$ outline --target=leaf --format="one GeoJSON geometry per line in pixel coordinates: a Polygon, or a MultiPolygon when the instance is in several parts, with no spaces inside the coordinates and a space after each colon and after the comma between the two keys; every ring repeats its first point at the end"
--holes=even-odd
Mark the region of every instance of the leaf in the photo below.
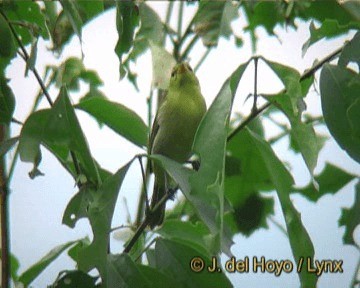
{"type": "MultiPolygon", "coordinates": [[[[298,262],[301,257],[311,257],[313,260],[314,254],[314,248],[310,238],[306,230],[301,221],[301,216],[294,207],[289,196],[292,188],[293,182],[292,176],[286,169],[283,163],[277,158],[270,145],[254,133],[247,129],[241,133],[247,133],[251,136],[253,145],[257,148],[258,152],[261,156],[272,182],[274,185],[280,202],[286,225],[292,251],[296,262],[298,262]]],[[[311,274],[306,271],[306,269],[302,269],[299,275],[301,287],[316,287],[317,278],[315,274],[311,274]]]]}
{"type": "Polygon", "coordinates": [[[19,282],[20,282],[26,286],[27,286],[39,276],[57,257],[67,249],[76,243],[81,240],[78,240],[74,241],[70,241],[64,244],[58,246],[54,248],[50,251],[42,258],[21,274],[19,278],[19,282]]]}
{"type": "Polygon", "coordinates": [[[152,81],[152,87],[167,90],[169,86],[170,80],[171,72],[176,63],[174,57],[162,47],[155,44],[150,41],[150,45],[152,57],[153,76],[152,81]]]}
{"type": "Polygon", "coordinates": [[[94,199],[96,192],[92,186],[86,185],[82,185],[80,189],[71,199],[68,203],[63,216],[62,223],[70,227],[70,228],[74,228],[77,221],[82,218],[88,217],[88,213],[90,206],[94,199]]]}
{"type": "Polygon", "coordinates": [[[52,109],[41,110],[31,114],[23,126],[21,131],[19,145],[19,151],[21,160],[27,162],[31,162],[37,167],[41,158],[40,147],[41,143],[54,154],[70,173],[76,177],[81,175],[76,175],[72,161],[70,157],[70,150],[75,154],[82,173],[86,176],[86,181],[90,182],[96,185],[101,182],[98,168],[92,157],[87,143],[67,94],[66,90],[62,88],[58,97],[52,109]]]}
{"type": "Polygon", "coordinates": [[[345,226],[345,232],[343,236],[343,243],[352,245],[357,246],[357,245],[354,240],[354,232],[356,228],[360,223],[360,183],[359,181],[355,187],[356,190],[355,201],[354,205],[349,209],[345,208],[342,208],[342,214],[340,219],[339,220],[339,226],[345,226]]]}
{"type": "Polygon", "coordinates": [[[29,76],[28,75],[28,71],[31,70],[31,71],[34,69],[36,61],[37,55],[37,50],[38,38],[33,38],[32,42],[31,43],[31,51],[29,59],[26,62],[25,77],[29,76]]]}
{"type": "Polygon", "coordinates": [[[117,133],[136,145],[140,147],[146,147],[147,143],[148,133],[148,128],[141,118],[136,113],[124,106],[118,103],[112,102],[104,98],[98,97],[93,97],[82,101],[74,107],[82,110],[86,112],[92,116],[98,121],[105,124],[117,133]]]}
{"type": "Polygon", "coordinates": [[[151,287],[150,283],[143,274],[139,268],[131,259],[127,254],[113,255],[110,254],[107,259],[107,265],[106,269],[108,278],[108,286],[104,286],[104,282],[101,284],[105,287],[151,287]]]}
{"type": "Polygon", "coordinates": [[[199,7],[193,21],[195,33],[199,35],[202,39],[204,45],[209,47],[212,46],[216,46],[221,36],[228,38],[232,34],[231,23],[238,15],[238,7],[234,5],[231,1],[199,1],[199,7]]]}
{"type": "Polygon", "coordinates": [[[150,43],[161,46],[165,31],[164,26],[158,14],[148,5],[144,2],[140,2],[139,4],[140,26],[139,30],[136,34],[133,44],[133,48],[130,53],[124,64],[129,61],[134,61],[149,48],[150,43]]]}
{"type": "Polygon", "coordinates": [[[56,288],[66,288],[70,287],[83,288],[94,288],[98,287],[99,288],[99,285],[94,284],[98,281],[98,277],[93,277],[81,271],[75,270],[70,271],[66,270],[68,271],[62,271],[60,272],[57,280],[49,287],[56,288]]]}
{"type": "Polygon", "coordinates": [[[50,143],[52,145],[59,145],[64,146],[74,153],[76,156],[83,173],[87,178],[87,180],[95,184],[97,184],[101,182],[98,170],[93,159],[85,137],[83,133],[73,108],[69,100],[67,92],[65,88],[62,88],[59,95],[52,108],[49,117],[48,122],[45,128],[46,134],[46,143],[50,143]]]}
{"type": "Polygon", "coordinates": [[[274,200],[271,198],[267,198],[262,196],[257,193],[252,193],[245,201],[242,205],[234,207],[234,213],[231,215],[236,225],[237,230],[246,236],[250,236],[253,232],[260,228],[268,228],[266,220],[269,215],[274,213],[274,200]]]}
{"type": "Polygon", "coordinates": [[[355,22],[344,25],[340,25],[338,21],[334,19],[325,19],[321,24],[320,28],[316,28],[314,22],[312,21],[309,28],[310,30],[310,38],[306,41],[302,47],[302,56],[304,57],[309,47],[314,44],[320,40],[324,38],[326,39],[330,39],[349,32],[350,29],[360,29],[360,24],[355,22]]]}
{"type": "Polygon", "coordinates": [[[70,57],[64,62],[59,67],[56,72],[56,86],[60,88],[60,87],[64,86],[68,87],[71,90],[78,91],[79,89],[79,80],[80,76],[83,72],[85,69],[84,65],[81,59],[73,57],[70,57]]]}
{"type": "Polygon", "coordinates": [[[21,38],[21,43],[25,46],[31,43],[33,38],[37,38],[39,34],[44,39],[48,39],[49,37],[44,13],[42,13],[39,4],[33,1],[3,1],[2,4],[3,4],[2,8],[4,12],[8,18],[11,22],[20,22],[22,25],[13,25],[17,35],[21,38]]]}
{"type": "Polygon", "coordinates": [[[182,287],[179,282],[177,282],[170,276],[164,273],[162,273],[157,269],[154,268],[150,266],[141,265],[137,265],[137,267],[141,273],[145,276],[150,284],[150,287],[162,288],[175,287],[182,287]]]}
{"type": "Polygon", "coordinates": [[[209,231],[205,225],[201,222],[194,223],[181,221],[179,220],[174,220],[170,219],[165,221],[159,230],[155,231],[159,234],[167,239],[173,240],[177,240],[177,241],[188,245],[201,252],[205,254],[210,254],[210,247],[207,248],[206,237],[209,237],[209,231]]]}
{"type": "Polygon", "coordinates": [[[123,62],[122,57],[123,59],[123,54],[129,52],[133,44],[135,34],[135,30],[139,23],[139,9],[137,5],[132,1],[117,1],[116,4],[117,9],[116,12],[116,24],[118,35],[118,41],[116,45],[115,50],[120,62],[120,76],[121,80],[125,75],[125,72],[122,66],[123,62]]]}
{"type": "Polygon", "coordinates": [[[17,137],[10,138],[0,143],[0,158],[8,152],[19,140],[19,136],[15,136],[17,137]]]}
{"type": "Polygon", "coordinates": [[[78,37],[81,43],[82,39],[82,30],[83,22],[76,5],[76,2],[72,0],[60,0],[60,2],[62,6],[66,16],[71,24],[72,27],[74,31],[78,37]]]}
{"type": "Polygon", "coordinates": [[[300,193],[304,196],[309,200],[315,202],[319,200],[323,195],[330,194],[335,194],[343,187],[356,177],[355,175],[349,173],[334,165],[330,163],[326,163],[324,168],[320,174],[315,176],[314,178],[319,187],[318,189],[314,187],[314,185],[311,181],[306,187],[302,188],[298,188],[293,192],[300,193]]]}
{"type": "Polygon", "coordinates": [[[322,70],[320,80],[321,104],[325,122],[331,134],[339,145],[343,149],[356,161],[360,163],[360,138],[358,118],[360,114],[360,79],[359,74],[357,74],[351,70],[328,64],[325,64],[322,70]]]}
{"type": "Polygon", "coordinates": [[[50,108],[45,110],[41,110],[31,114],[24,124],[21,130],[18,149],[19,151],[20,159],[25,162],[30,162],[34,164],[38,164],[37,159],[41,158],[40,144],[43,140],[45,136],[45,126],[48,120],[50,113],[50,108]]]}
{"type": "Polygon", "coordinates": [[[232,287],[231,283],[226,277],[224,273],[212,273],[208,272],[206,268],[211,266],[211,261],[210,256],[201,253],[188,245],[182,244],[180,242],[163,239],[157,239],[155,248],[156,264],[156,268],[161,272],[173,278],[177,282],[182,283],[181,287],[232,287]],[[194,272],[191,268],[191,262],[193,258],[201,258],[204,262],[205,266],[203,271],[199,273],[194,272]]]}
{"type": "Polygon", "coordinates": [[[345,68],[348,64],[349,62],[353,62],[357,63],[358,67],[360,67],[360,32],[357,32],[351,41],[347,43],[343,49],[339,58],[338,65],[345,68]]]}
{"type": "MultiPolygon", "coordinates": [[[[112,286],[107,286],[108,280],[107,261],[109,237],[113,215],[118,194],[126,174],[133,160],[133,159],[122,167],[113,175],[105,179],[105,180],[93,196],[94,197],[87,209],[85,209],[86,216],[89,220],[91,225],[94,237],[91,244],[78,252],[78,268],[86,272],[96,267],[100,274],[102,279],[102,285],[105,287],[114,287],[112,286]]],[[[72,223],[71,214],[68,207],[67,212],[64,214],[63,223],[72,223]]],[[[80,219],[79,214],[75,214],[75,220],[80,219]]]]}
{"type": "Polygon", "coordinates": [[[290,132],[291,139],[296,143],[296,147],[301,153],[311,175],[313,175],[313,172],[317,164],[318,155],[322,146],[321,138],[318,138],[311,123],[303,123],[301,117],[302,113],[306,107],[303,97],[307,94],[308,88],[308,83],[306,83],[305,87],[300,84],[300,75],[298,71],[284,65],[263,59],[277,75],[283,83],[286,90],[274,96],[266,96],[267,99],[285,113],[291,124],[292,128],[290,132]]]}
{"type": "Polygon", "coordinates": [[[0,123],[9,124],[12,118],[13,112],[14,114],[15,104],[15,98],[13,93],[11,89],[7,84],[8,80],[6,79],[2,73],[0,75],[0,123]]]}
{"type": "Polygon", "coordinates": [[[2,43],[0,46],[0,57],[9,57],[13,54],[14,50],[14,46],[11,32],[10,28],[8,24],[2,15],[0,15],[0,42],[2,43]]]}
{"type": "Polygon", "coordinates": [[[17,282],[19,277],[18,275],[18,271],[20,266],[20,264],[17,258],[12,254],[10,254],[10,271],[11,277],[14,282],[17,282]]]}

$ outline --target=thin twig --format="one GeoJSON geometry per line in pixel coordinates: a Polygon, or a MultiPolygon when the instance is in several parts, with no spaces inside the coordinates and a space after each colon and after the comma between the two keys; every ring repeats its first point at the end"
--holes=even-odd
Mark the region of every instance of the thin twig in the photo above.
{"type": "Polygon", "coordinates": [[[134,235],[126,247],[124,248],[123,253],[129,253],[132,248],[140,236],[144,231],[151,221],[155,212],[159,210],[164,203],[174,195],[171,193],[167,193],[167,194],[163,196],[153,209],[149,210],[144,220],[141,224],[136,231],[134,235]]]}
{"type": "Polygon", "coordinates": [[[205,60],[208,56],[212,50],[210,46],[203,55],[197,64],[195,65],[194,69],[194,73],[196,73],[205,60]]]}
{"type": "MultiPolygon", "coordinates": [[[[339,54],[340,54],[343,49],[343,47],[341,47],[333,52],[313,66],[313,67],[308,70],[304,72],[300,78],[300,82],[314,75],[316,71],[320,69],[324,64],[332,60],[339,54]]],[[[260,108],[253,113],[249,113],[251,114],[241,122],[238,127],[237,127],[232,131],[230,133],[227,138],[227,141],[230,141],[233,137],[253,120],[257,116],[269,107],[273,103],[269,102],[265,104],[260,108]]],[[[280,93],[285,93],[287,89],[283,89],[280,93]]]]}
{"type": "Polygon", "coordinates": [[[178,22],[177,32],[178,36],[178,38],[179,40],[182,36],[182,26],[183,18],[184,6],[184,2],[182,1],[180,1],[179,6],[178,22]]]}
{"type": "Polygon", "coordinates": [[[138,160],[140,164],[141,170],[143,181],[145,195],[146,211],[149,211],[149,208],[148,195],[146,181],[146,177],[142,161],[142,156],[141,158],[139,155],[138,160]]]}
{"type": "Polygon", "coordinates": [[[199,35],[197,34],[195,34],[193,38],[191,40],[187,47],[186,47],[184,51],[180,57],[180,62],[185,60],[187,57],[189,53],[198,40],[199,39],[199,35]]]}
{"type": "MultiPolygon", "coordinates": [[[[23,44],[21,40],[17,34],[13,26],[5,14],[1,9],[0,12],[1,14],[7,22],[9,27],[19,46],[22,52],[26,62],[28,61],[30,57],[23,44]]],[[[51,107],[52,105],[53,107],[53,102],[41,78],[36,68],[34,67],[35,68],[31,68],[31,70],[36,78],[43,91],[44,94],[48,101],[51,107]]]]}

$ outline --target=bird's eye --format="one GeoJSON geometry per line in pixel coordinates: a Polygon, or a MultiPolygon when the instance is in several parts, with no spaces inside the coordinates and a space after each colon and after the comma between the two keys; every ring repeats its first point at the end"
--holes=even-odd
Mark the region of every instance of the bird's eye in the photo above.
{"type": "Polygon", "coordinates": [[[174,77],[176,73],[175,74],[175,70],[173,70],[171,74],[171,77],[174,77]]]}
{"type": "Polygon", "coordinates": [[[188,64],[186,64],[188,68],[192,73],[193,71],[192,67],[188,64]]]}

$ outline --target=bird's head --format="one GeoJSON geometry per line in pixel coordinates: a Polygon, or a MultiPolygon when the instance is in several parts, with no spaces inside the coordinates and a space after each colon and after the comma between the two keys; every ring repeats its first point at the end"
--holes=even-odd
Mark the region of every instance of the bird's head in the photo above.
{"type": "Polygon", "coordinates": [[[179,88],[184,86],[185,85],[194,85],[199,88],[199,82],[193,71],[191,67],[188,63],[184,62],[183,62],[174,66],[173,70],[172,70],[170,82],[170,87],[179,88]]]}

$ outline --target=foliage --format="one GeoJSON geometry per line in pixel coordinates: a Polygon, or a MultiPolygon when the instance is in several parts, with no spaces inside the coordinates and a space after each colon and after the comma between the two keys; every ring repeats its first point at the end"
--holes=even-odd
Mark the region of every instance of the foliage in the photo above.
{"type": "MultiPolygon", "coordinates": [[[[69,250],[68,254],[77,264],[76,270],[61,271],[52,287],[67,287],[66,283],[88,287],[232,287],[225,273],[193,272],[188,265],[193,257],[201,257],[206,265],[210,265],[212,257],[225,253],[230,256],[234,236],[240,233],[249,236],[260,228],[268,228],[267,220],[274,212],[275,198],[267,192],[275,191],[280,203],[292,252],[296,263],[303,257],[314,257],[315,253],[312,241],[291,198],[293,192],[299,194],[311,202],[317,202],[324,194],[335,194],[351,181],[358,177],[328,162],[320,174],[313,175],[325,139],[314,130],[315,125],[326,125],[334,139],[356,162],[360,163],[360,54],[360,31],[341,49],[317,63],[302,75],[295,68],[260,57],[254,57],[242,64],[227,78],[200,124],[192,149],[200,159],[200,168],[196,171],[159,155],[152,155],[151,159],[158,162],[174,179],[187,200],[180,199],[172,210],[168,211],[164,225],[151,233],[146,228],[151,212],[139,209],[137,217],[142,223],[125,223],[134,227],[122,254],[113,254],[109,249],[109,238],[119,191],[129,169],[137,155],[113,174],[100,167],[91,152],[77,115],[77,109],[86,112],[102,126],[106,126],[138,147],[146,149],[150,123],[145,124],[137,113],[118,103],[108,100],[99,88],[103,83],[96,71],[88,70],[80,58],[70,57],[57,66],[49,65],[46,69],[47,84],[43,83],[36,69],[38,41],[45,40],[54,55],[60,55],[73,35],[82,41],[82,30],[86,24],[109,9],[115,9],[118,40],[114,48],[119,60],[120,79],[126,78],[137,88],[137,75],[131,71],[131,66],[145,51],[151,51],[153,62],[153,92],[163,93],[168,83],[171,64],[186,60],[195,45],[202,45],[208,50],[199,65],[203,62],[211,49],[216,49],[220,39],[235,39],[236,45],[243,42],[242,33],[250,33],[254,52],[258,41],[256,30],[262,26],[270,36],[276,35],[275,28],[296,27],[296,21],[309,21],[310,37],[302,47],[304,53],[320,40],[345,35],[360,28],[360,4],[350,1],[341,4],[335,1],[328,1],[326,6],[319,1],[203,1],[197,3],[168,3],[167,19],[162,19],[147,2],[126,1],[82,1],[62,0],[58,2],[4,1],[0,3],[0,123],[9,127],[17,120],[12,117],[16,106],[20,104],[6,78],[6,68],[12,65],[11,60],[21,55],[26,63],[25,75],[32,72],[42,87],[31,113],[24,121],[20,135],[7,139],[0,144],[0,156],[5,158],[15,145],[22,161],[32,163],[34,169],[29,173],[32,178],[43,174],[39,169],[42,157],[40,146],[49,150],[74,179],[79,190],[64,209],[63,223],[73,229],[80,218],[87,218],[92,228],[93,238],[68,242],[55,248],[19,276],[17,259],[11,256],[12,280],[27,286],[63,252],[69,250]],[[272,95],[254,95],[254,108],[246,118],[231,113],[238,86],[249,64],[253,62],[257,65],[266,64],[282,82],[284,89],[272,95]],[[311,176],[309,184],[305,187],[296,187],[291,172],[286,164],[278,158],[272,145],[284,136],[290,140],[290,150],[301,155],[311,176]],[[316,80],[315,72],[320,69],[321,104],[324,118],[316,121],[306,114],[305,98],[316,80]],[[281,131],[278,137],[269,140],[265,135],[264,121],[274,121],[272,116],[277,113],[284,115],[290,125],[275,123],[281,131]],[[183,12],[191,5],[195,5],[195,12],[187,28],[182,33],[183,12]],[[71,93],[78,92],[81,82],[88,83],[88,92],[75,104],[71,93]],[[242,31],[231,25],[241,14],[247,17],[247,27],[242,31]],[[180,10],[176,29],[170,25],[173,9],[178,4],[180,10]],[[37,107],[44,94],[51,107],[42,110],[37,107]],[[50,87],[59,93],[54,102],[47,96],[50,87]],[[259,108],[256,100],[259,96],[267,103],[259,108]],[[99,274],[95,277],[89,273],[94,267],[99,274]],[[339,56],[337,64],[327,63],[339,56]]],[[[359,222],[359,199],[360,187],[358,182],[354,207],[343,210],[338,224],[345,227],[344,244],[356,245],[352,235],[359,222]]],[[[317,277],[303,270],[298,274],[301,287],[316,287],[317,277]]],[[[153,97],[149,98],[150,120],[153,97]]]]}

